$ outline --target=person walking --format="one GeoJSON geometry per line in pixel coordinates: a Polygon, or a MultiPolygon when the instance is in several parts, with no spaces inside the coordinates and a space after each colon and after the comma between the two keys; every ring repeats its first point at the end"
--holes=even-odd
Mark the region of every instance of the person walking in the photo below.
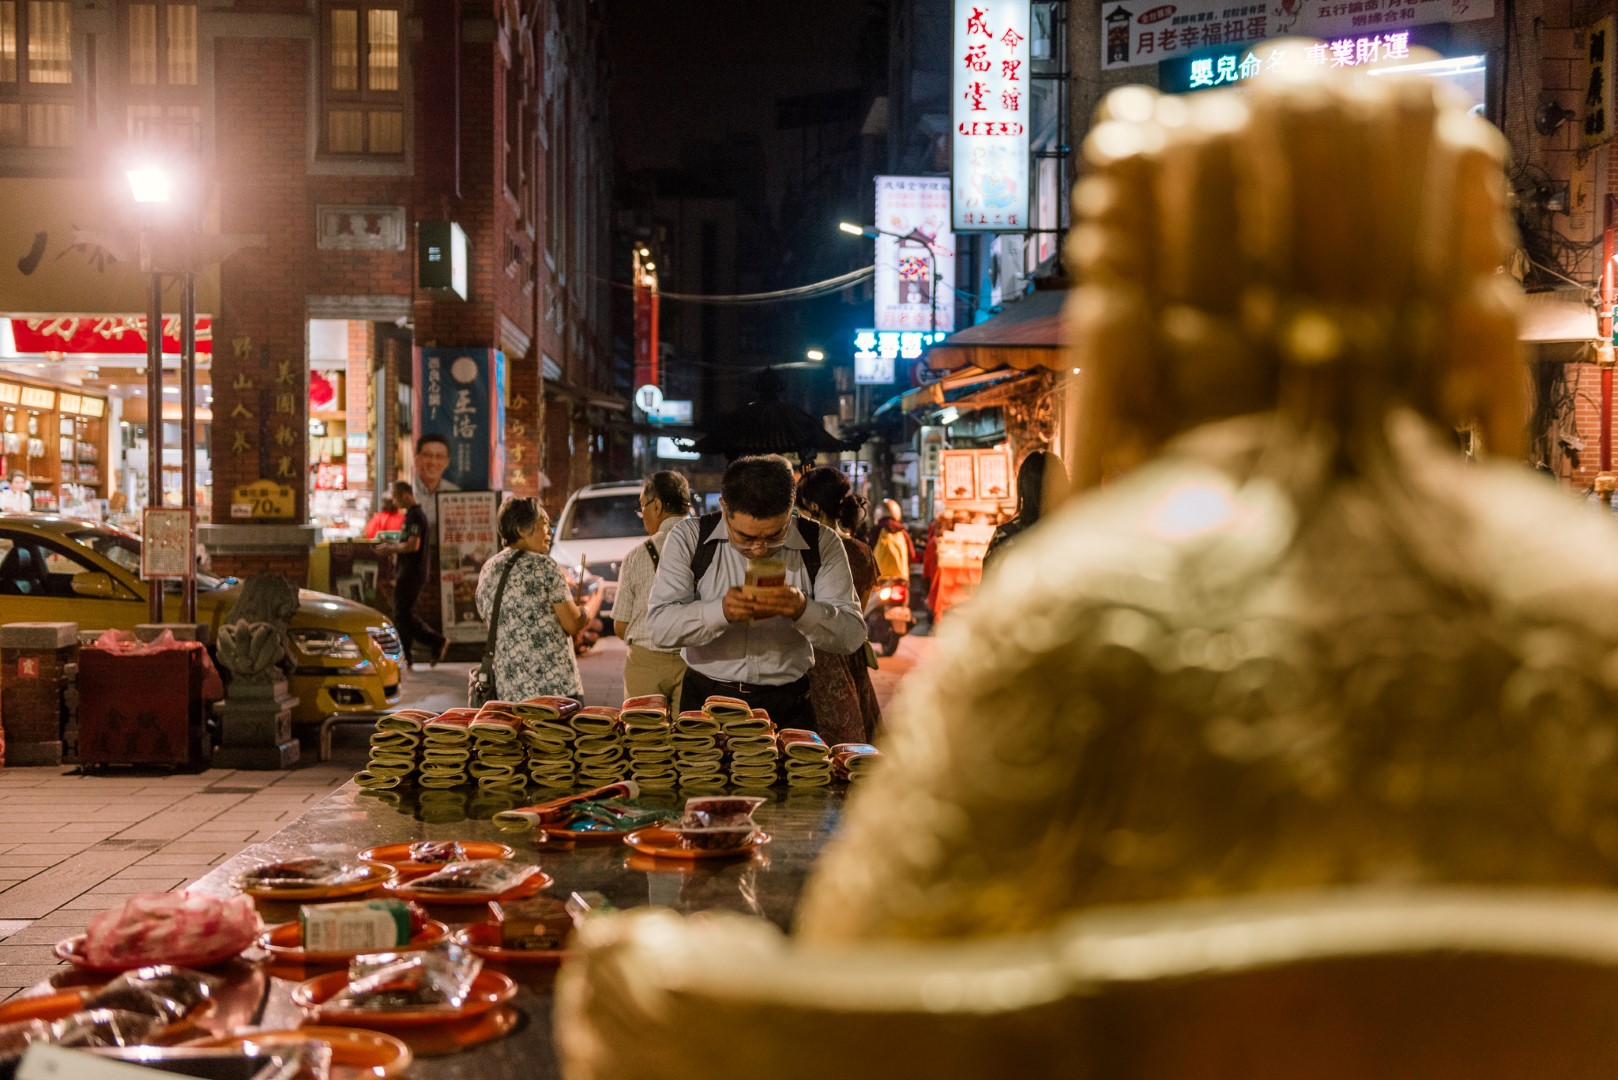
{"type": "Polygon", "coordinates": [[[781,456],[740,457],[726,469],[721,482],[721,511],[676,524],[665,544],[642,632],[648,644],[665,649],[681,648],[688,668],[682,684],[681,699],[688,709],[715,695],[739,698],[768,712],[780,727],[818,729],[807,678],[817,650],[832,654],[854,653],[864,642],[864,627],[843,545],[833,531],[792,513],[796,490],[792,466],[781,456]],[[752,563],[754,571],[784,568],[784,585],[744,587],[752,563]],[[768,559],[780,561],[775,568],[757,565],[768,559]]]}
{"type": "Polygon", "coordinates": [[[500,616],[494,660],[495,693],[501,700],[521,701],[540,696],[564,696],[582,699],[583,690],[573,639],[595,616],[599,600],[594,598],[581,608],[556,561],[549,554],[552,542],[550,519],[534,497],[510,497],[499,507],[498,530],[504,549],[483,563],[476,591],[476,605],[485,622],[491,618],[504,567],[514,561],[500,601],[500,616]]]}
{"type": "Polygon", "coordinates": [[[625,699],[659,693],[669,700],[672,714],[678,715],[681,685],[687,668],[679,652],[655,648],[642,640],[647,605],[667,538],[679,522],[691,515],[691,494],[687,479],[676,471],[660,471],[645,478],[640,498],[640,515],[649,539],[631,551],[620,566],[618,588],[611,616],[616,634],[625,641],[628,651],[623,674],[625,699]]]}
{"type": "Polygon", "coordinates": [[[1060,499],[1067,491],[1066,473],[1061,461],[1056,455],[1047,451],[1032,451],[1019,466],[1016,480],[1018,507],[1016,515],[996,529],[985,552],[983,563],[984,573],[1011,548],[1025,531],[1039,522],[1048,497],[1052,500],[1060,499]]]}
{"type": "MultiPolygon", "coordinates": [[[[874,656],[865,642],[859,649],[846,655],[816,651],[814,665],[810,670],[810,695],[822,736],[828,744],[870,742],[880,724],[881,710],[869,675],[874,656]]],[[[799,513],[838,535],[848,559],[856,598],[862,612],[876,583],[878,569],[870,549],[863,541],[852,538],[863,522],[866,504],[863,497],[853,492],[849,480],[836,468],[820,467],[803,474],[797,483],[796,502],[799,513]]]]}
{"type": "Polygon", "coordinates": [[[405,480],[392,484],[393,500],[404,512],[400,541],[378,544],[376,551],[395,554],[394,622],[401,641],[403,662],[413,669],[413,645],[418,642],[426,645],[431,652],[433,665],[443,659],[449,648],[449,641],[419,619],[414,609],[428,578],[428,527],[426,515],[416,500],[412,485],[405,480]]]}

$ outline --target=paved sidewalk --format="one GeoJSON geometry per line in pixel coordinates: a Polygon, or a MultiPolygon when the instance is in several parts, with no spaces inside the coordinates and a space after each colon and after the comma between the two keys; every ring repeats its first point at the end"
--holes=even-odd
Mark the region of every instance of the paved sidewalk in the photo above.
{"type": "MultiPolygon", "coordinates": [[[[333,761],[315,764],[313,740],[305,740],[303,766],[287,772],[224,770],[172,774],[161,770],[110,770],[96,776],[79,776],[73,767],[0,768],[0,1002],[51,976],[59,965],[50,950],[55,942],[81,931],[88,919],[136,892],[171,890],[198,879],[254,842],[266,840],[348,780],[365,760],[369,732],[357,727],[335,729],[333,761]]],[[[448,664],[411,673],[405,688],[405,703],[439,711],[463,703],[469,664],[448,664]]],[[[601,641],[580,663],[590,703],[617,703],[625,648],[613,637],[601,641]]],[[[899,682],[928,651],[930,639],[910,635],[872,678],[885,709],[899,682]]]]}

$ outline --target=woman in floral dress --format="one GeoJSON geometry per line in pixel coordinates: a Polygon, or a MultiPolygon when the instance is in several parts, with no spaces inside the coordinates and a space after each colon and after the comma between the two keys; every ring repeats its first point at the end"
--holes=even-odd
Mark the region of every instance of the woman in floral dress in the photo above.
{"type": "Polygon", "coordinates": [[[505,547],[482,566],[476,593],[477,610],[486,622],[491,616],[502,572],[507,563],[515,559],[501,603],[494,664],[496,698],[508,701],[522,701],[536,696],[557,695],[582,698],[583,689],[572,638],[594,617],[594,610],[580,609],[559,566],[549,554],[552,540],[549,517],[533,498],[508,498],[499,509],[498,528],[505,547]]]}

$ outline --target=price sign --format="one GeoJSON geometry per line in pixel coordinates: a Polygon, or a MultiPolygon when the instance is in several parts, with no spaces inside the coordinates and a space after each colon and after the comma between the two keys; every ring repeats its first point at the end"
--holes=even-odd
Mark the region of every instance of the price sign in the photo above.
{"type": "Polygon", "coordinates": [[[296,514],[296,494],[290,486],[266,479],[261,479],[234,489],[231,506],[231,518],[250,519],[292,519],[296,514]]]}

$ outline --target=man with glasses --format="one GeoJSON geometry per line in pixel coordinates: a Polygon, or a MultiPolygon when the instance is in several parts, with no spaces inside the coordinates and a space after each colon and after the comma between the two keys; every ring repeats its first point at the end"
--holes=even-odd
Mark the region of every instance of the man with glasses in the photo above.
{"type": "Polygon", "coordinates": [[[772,455],[740,458],[728,467],[721,482],[721,511],[677,524],[664,547],[641,635],[645,642],[662,649],[682,648],[687,668],[680,695],[686,708],[698,707],[712,694],[738,698],[767,711],[779,726],[817,730],[807,680],[815,650],[846,655],[862,647],[866,633],[842,543],[833,531],[794,516],[794,476],[786,459],[772,455]],[[743,588],[751,560],[775,556],[785,565],[785,585],[743,588]]]}
{"type": "Polygon", "coordinates": [[[667,539],[678,523],[691,514],[691,492],[686,478],[676,471],[660,471],[646,478],[641,492],[639,514],[649,539],[631,551],[620,566],[617,596],[611,614],[615,632],[629,647],[624,669],[624,698],[662,694],[677,712],[686,665],[678,650],[664,650],[645,643],[644,626],[648,601],[667,539]]]}

